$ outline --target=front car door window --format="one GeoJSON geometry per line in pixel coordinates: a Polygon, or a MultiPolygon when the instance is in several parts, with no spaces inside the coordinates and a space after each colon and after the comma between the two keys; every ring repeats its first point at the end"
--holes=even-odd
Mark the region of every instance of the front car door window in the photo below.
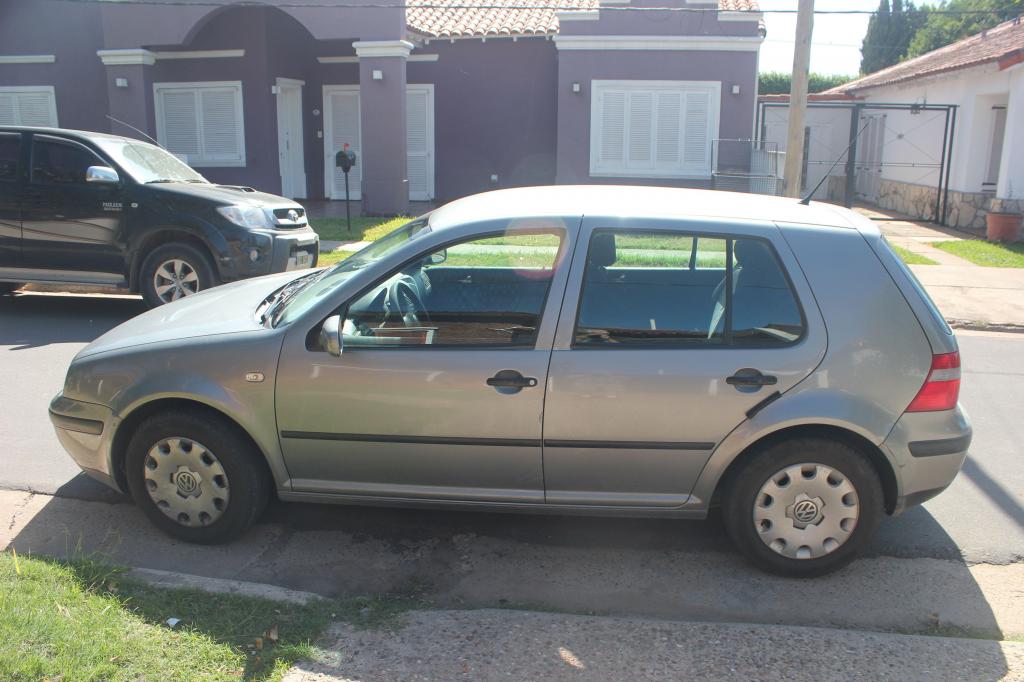
{"type": "Polygon", "coordinates": [[[530,347],[534,345],[561,244],[560,237],[552,232],[523,235],[508,235],[473,239],[421,257],[377,283],[348,306],[343,325],[344,348],[379,347],[461,347],[465,348],[530,347]]]}
{"type": "Polygon", "coordinates": [[[32,155],[31,178],[33,183],[86,186],[86,171],[91,166],[103,166],[107,165],[89,150],[76,144],[54,140],[36,138],[32,146],[32,155]]]}

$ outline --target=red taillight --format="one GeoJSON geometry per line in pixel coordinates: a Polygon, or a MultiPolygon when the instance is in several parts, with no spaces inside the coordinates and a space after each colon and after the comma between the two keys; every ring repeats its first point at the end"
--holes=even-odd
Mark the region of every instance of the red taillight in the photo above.
{"type": "Polygon", "coordinates": [[[930,371],[923,385],[914,399],[908,407],[906,412],[916,412],[939,411],[954,409],[957,405],[960,383],[960,358],[958,352],[933,355],[930,371]]]}

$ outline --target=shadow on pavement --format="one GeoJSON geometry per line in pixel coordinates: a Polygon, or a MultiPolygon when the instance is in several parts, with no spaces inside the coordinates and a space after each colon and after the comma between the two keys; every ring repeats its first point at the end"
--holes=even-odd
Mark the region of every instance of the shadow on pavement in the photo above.
{"type": "Polygon", "coordinates": [[[145,306],[141,299],[122,297],[79,295],[70,294],[64,295],[18,293],[13,295],[0,296],[0,317],[5,321],[0,327],[0,346],[11,346],[10,350],[20,350],[60,343],[89,342],[121,323],[145,311],[145,306]]]}
{"type": "MultiPolygon", "coordinates": [[[[155,531],[133,505],[89,502],[57,497],[23,512],[26,520],[10,534],[19,552],[59,556],[101,556],[117,564],[274,584],[335,597],[406,592],[414,585],[433,605],[443,608],[496,607],[679,620],[804,625],[991,638],[1002,638],[997,616],[968,566],[960,559],[898,558],[875,551],[834,575],[806,581],[769,576],[752,568],[727,544],[717,517],[705,522],[577,517],[273,504],[263,521],[233,545],[201,546],[178,542],[155,531]]],[[[955,544],[923,508],[906,525],[901,518],[887,520],[887,532],[897,536],[922,532],[945,538],[944,555],[955,555],[955,544]]]]}

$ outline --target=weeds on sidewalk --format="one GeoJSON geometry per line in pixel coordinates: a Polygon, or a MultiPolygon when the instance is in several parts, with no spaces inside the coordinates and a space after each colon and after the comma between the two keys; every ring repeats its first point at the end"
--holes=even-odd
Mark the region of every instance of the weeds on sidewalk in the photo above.
{"type": "Polygon", "coordinates": [[[402,593],[337,600],[316,600],[304,605],[182,588],[159,588],[125,577],[123,570],[89,559],[64,562],[0,552],[0,643],[0,680],[62,679],[67,680],[221,680],[278,680],[293,662],[316,654],[315,642],[333,620],[342,620],[366,628],[395,627],[402,612],[425,606],[421,589],[414,586],[402,593]]]}

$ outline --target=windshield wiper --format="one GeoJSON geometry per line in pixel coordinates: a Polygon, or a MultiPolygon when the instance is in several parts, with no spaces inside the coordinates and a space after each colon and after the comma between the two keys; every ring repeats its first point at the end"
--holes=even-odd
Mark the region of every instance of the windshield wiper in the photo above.
{"type": "Polygon", "coordinates": [[[283,311],[285,304],[296,294],[307,285],[319,280],[329,270],[325,269],[299,278],[293,281],[278,291],[269,301],[269,305],[260,317],[260,323],[265,325],[268,319],[271,326],[275,326],[279,317],[279,313],[283,311]]]}
{"type": "Polygon", "coordinates": [[[168,183],[178,182],[179,181],[174,179],[168,178],[160,178],[148,181],[144,184],[168,183]]]}

